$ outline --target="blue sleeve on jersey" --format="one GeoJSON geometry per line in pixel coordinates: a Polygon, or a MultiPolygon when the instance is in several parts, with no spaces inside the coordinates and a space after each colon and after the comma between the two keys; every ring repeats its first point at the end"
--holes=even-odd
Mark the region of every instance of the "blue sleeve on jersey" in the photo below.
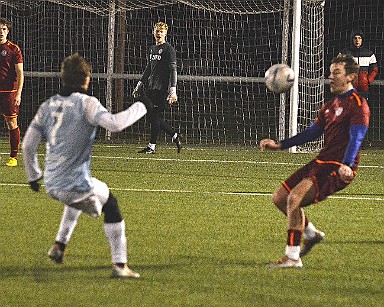
{"type": "Polygon", "coordinates": [[[318,125],[314,123],[310,126],[310,127],[290,138],[283,140],[280,142],[282,151],[284,149],[303,144],[307,142],[312,141],[316,139],[322,135],[323,131],[323,129],[318,125]]]}
{"type": "Polygon", "coordinates": [[[368,129],[368,127],[363,125],[358,125],[354,124],[356,125],[351,125],[349,135],[349,143],[346,150],[343,161],[343,164],[345,164],[351,167],[353,164],[359,149],[363,140],[368,129]]]}

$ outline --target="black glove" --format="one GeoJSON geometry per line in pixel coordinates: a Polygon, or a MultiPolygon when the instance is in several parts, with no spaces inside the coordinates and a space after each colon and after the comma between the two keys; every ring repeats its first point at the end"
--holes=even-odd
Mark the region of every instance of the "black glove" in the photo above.
{"type": "Polygon", "coordinates": [[[29,184],[31,189],[36,192],[39,192],[41,184],[38,182],[44,177],[40,177],[40,178],[34,181],[30,181],[29,184]]]}
{"type": "Polygon", "coordinates": [[[136,99],[137,99],[143,94],[144,84],[142,81],[138,81],[138,82],[133,92],[132,93],[133,98],[136,99]]]}

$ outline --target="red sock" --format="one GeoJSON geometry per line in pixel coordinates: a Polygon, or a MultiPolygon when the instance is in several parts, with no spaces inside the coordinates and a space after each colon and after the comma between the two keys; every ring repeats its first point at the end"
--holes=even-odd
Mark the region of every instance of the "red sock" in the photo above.
{"type": "Polygon", "coordinates": [[[300,246],[301,241],[302,231],[294,229],[289,229],[288,232],[287,241],[287,245],[290,246],[300,246]]]}
{"type": "Polygon", "coordinates": [[[16,128],[12,130],[9,130],[9,140],[11,149],[10,156],[10,157],[15,158],[17,158],[20,142],[20,131],[19,127],[16,128]]]}

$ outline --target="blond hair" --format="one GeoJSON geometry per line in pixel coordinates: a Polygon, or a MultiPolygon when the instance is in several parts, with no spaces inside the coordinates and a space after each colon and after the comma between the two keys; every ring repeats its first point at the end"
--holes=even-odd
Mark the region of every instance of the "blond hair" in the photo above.
{"type": "Polygon", "coordinates": [[[157,22],[154,26],[154,28],[161,30],[168,30],[168,25],[166,23],[162,22],[157,22]]]}

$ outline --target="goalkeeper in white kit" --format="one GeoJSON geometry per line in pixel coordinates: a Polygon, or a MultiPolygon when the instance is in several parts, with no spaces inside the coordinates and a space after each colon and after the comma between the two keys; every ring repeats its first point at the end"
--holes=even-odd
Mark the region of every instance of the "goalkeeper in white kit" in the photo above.
{"type": "Polygon", "coordinates": [[[55,245],[49,250],[49,257],[59,263],[63,261],[64,250],[75,227],[81,211],[98,218],[104,212],[104,230],[110,245],[113,266],[112,277],[127,277],[136,278],[140,277],[139,273],[133,272],[127,265],[127,240],[125,234],[125,223],[118,206],[118,202],[105,183],[91,176],[90,166],[92,146],[95,138],[96,128],[100,126],[112,132],[118,132],[133,124],[147,113],[147,109],[144,103],[136,102],[126,110],[116,114],[109,113],[102,105],[98,99],[86,93],[90,80],[91,65],[84,58],[77,54],[73,54],[62,61],[61,68],[61,78],[63,85],[58,94],[51,97],[42,104],[27,130],[22,145],[26,173],[30,186],[34,191],[38,192],[40,187],[39,181],[44,178],[45,187],[47,194],[65,205],[64,212],[55,245]],[[37,158],[38,147],[43,138],[46,142],[46,151],[44,177],[37,158]]]}

